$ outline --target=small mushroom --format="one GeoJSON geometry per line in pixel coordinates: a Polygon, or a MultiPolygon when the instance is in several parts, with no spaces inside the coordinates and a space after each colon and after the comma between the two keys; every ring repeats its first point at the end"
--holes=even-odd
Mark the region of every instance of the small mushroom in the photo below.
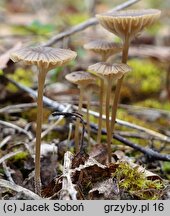
{"type": "MultiPolygon", "coordinates": [[[[131,70],[131,69],[128,65],[121,63],[116,63],[111,65],[105,62],[101,62],[97,63],[88,67],[88,71],[94,73],[99,74],[97,75],[104,79],[107,85],[106,100],[106,126],[107,134],[108,152],[109,162],[111,162],[111,141],[112,137],[111,136],[112,134],[110,120],[110,110],[109,112],[110,106],[111,91],[113,80],[119,80],[123,75],[131,70]]],[[[114,107],[113,105],[112,112],[115,112],[114,107]]],[[[112,122],[112,119],[111,120],[112,122]]]]}
{"type": "MultiPolygon", "coordinates": [[[[134,10],[116,11],[113,13],[104,14],[100,14],[96,15],[99,21],[99,22],[104,28],[113,33],[122,39],[123,43],[122,63],[127,63],[129,46],[132,39],[136,37],[138,33],[142,31],[144,28],[149,26],[155,23],[158,19],[160,17],[161,11],[156,9],[144,9],[142,10],[134,10]]],[[[115,112],[113,114],[113,124],[115,124],[117,106],[119,101],[120,93],[124,75],[118,81],[115,92],[114,103],[115,112]]],[[[114,128],[114,125],[112,125],[112,128],[114,128]]]]}
{"type": "Polygon", "coordinates": [[[23,48],[11,54],[11,58],[14,62],[23,61],[25,64],[30,65],[35,65],[37,66],[39,70],[38,79],[38,87],[37,108],[38,109],[37,116],[37,120],[36,139],[36,143],[35,162],[35,192],[39,194],[40,196],[41,192],[41,188],[40,167],[40,159],[41,137],[42,126],[43,108],[43,91],[46,75],[48,71],[58,66],[61,66],[67,63],[76,57],[76,52],[70,50],[55,48],[37,46],[39,47],[29,47],[23,48]]]}
{"type": "Polygon", "coordinates": [[[116,54],[122,51],[122,45],[121,45],[117,43],[107,41],[103,40],[95,40],[97,41],[92,41],[84,45],[84,48],[100,55],[101,55],[101,60],[102,62],[107,61],[107,60],[111,55],[116,54]]]}
{"type": "MultiPolygon", "coordinates": [[[[95,77],[87,72],[83,71],[76,71],[66,75],[65,77],[68,81],[77,85],[80,90],[79,103],[78,112],[81,113],[82,106],[83,102],[83,97],[84,93],[86,90],[85,88],[90,84],[94,83],[96,79],[95,77]]],[[[79,137],[79,130],[80,120],[78,119],[76,123],[75,134],[75,143],[76,153],[78,153],[79,137]]],[[[87,127],[89,133],[90,130],[90,126],[88,120],[87,122],[87,127]]],[[[89,118],[89,112],[87,108],[87,121],[89,118]]],[[[86,106],[89,107],[89,106],[90,105],[86,106]]],[[[90,136],[90,134],[87,135],[90,136]]],[[[88,103],[89,105],[89,100],[88,103]]],[[[87,99],[89,99],[88,97],[87,99]]]]}
{"type": "MultiPolygon", "coordinates": [[[[97,41],[93,41],[86,44],[84,46],[85,49],[93,51],[93,52],[98,54],[101,55],[101,61],[103,62],[107,61],[107,60],[109,57],[122,51],[122,45],[121,45],[117,43],[112,42],[103,40],[95,40],[97,41]]],[[[100,100],[99,115],[98,130],[97,139],[97,143],[99,143],[101,142],[101,138],[102,122],[103,107],[104,99],[104,82],[103,78],[100,78],[100,100]]]]}

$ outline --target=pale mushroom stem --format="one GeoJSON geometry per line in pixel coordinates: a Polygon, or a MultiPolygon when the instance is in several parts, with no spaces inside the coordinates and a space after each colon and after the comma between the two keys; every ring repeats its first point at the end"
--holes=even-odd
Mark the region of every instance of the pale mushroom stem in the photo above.
{"type": "MultiPolygon", "coordinates": [[[[105,89],[104,86],[104,82],[103,78],[100,78],[100,96],[99,107],[100,105],[99,109],[99,113],[98,126],[97,141],[98,144],[102,143],[101,142],[101,136],[102,124],[103,118],[102,120],[103,110],[104,96],[105,96],[104,93],[105,89]]],[[[102,57],[102,62],[106,62],[108,58],[106,54],[103,54],[102,57]]]]}
{"type": "Polygon", "coordinates": [[[99,110],[99,114],[98,127],[97,142],[99,145],[101,141],[101,137],[102,123],[103,108],[104,96],[104,81],[101,77],[100,80],[100,99],[99,110]]]}
{"type": "Polygon", "coordinates": [[[45,80],[46,75],[47,71],[42,68],[39,69],[38,82],[38,89],[37,106],[37,118],[36,135],[36,141],[35,158],[35,193],[38,193],[36,194],[41,195],[41,185],[40,168],[40,157],[41,139],[42,124],[43,114],[43,92],[45,80]]]}
{"type": "MultiPolygon", "coordinates": [[[[120,92],[124,76],[124,75],[119,79],[118,79],[116,87],[114,99],[112,109],[111,124],[111,133],[111,137],[114,132],[115,123],[116,119],[116,116],[118,105],[120,94],[120,92]]],[[[129,37],[127,37],[124,42],[123,47],[122,59],[122,63],[126,64],[127,62],[128,57],[129,43],[130,43],[129,41],[129,37]]]]}
{"type": "MultiPolygon", "coordinates": [[[[75,135],[75,148],[77,154],[79,151],[79,131],[80,123],[80,119],[78,119],[76,120],[75,135]]],[[[78,112],[81,113],[83,101],[83,94],[84,88],[81,86],[79,86],[80,91],[79,100],[78,112]]]]}
{"type": "Polygon", "coordinates": [[[106,101],[106,123],[107,137],[108,153],[108,161],[111,162],[111,138],[110,134],[111,136],[110,127],[110,101],[111,95],[112,81],[112,77],[109,76],[107,80],[107,86],[108,84],[107,88],[106,101]]]}

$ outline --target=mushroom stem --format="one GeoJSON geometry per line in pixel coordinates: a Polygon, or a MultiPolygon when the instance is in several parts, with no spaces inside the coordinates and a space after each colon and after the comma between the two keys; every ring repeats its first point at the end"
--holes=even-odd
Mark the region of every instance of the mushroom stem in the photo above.
{"type": "MultiPolygon", "coordinates": [[[[120,94],[120,92],[124,76],[123,76],[119,79],[118,79],[116,87],[114,99],[112,109],[111,124],[111,135],[110,135],[111,137],[113,132],[114,134],[114,131],[115,123],[117,110],[120,94]]],[[[128,57],[129,43],[129,38],[128,36],[125,40],[123,47],[122,59],[122,63],[126,64],[127,62],[128,57]]]]}
{"type": "Polygon", "coordinates": [[[98,128],[97,141],[98,145],[101,141],[101,137],[102,123],[103,108],[104,96],[104,81],[101,77],[100,79],[100,100],[99,111],[99,115],[98,128]]]}
{"type": "Polygon", "coordinates": [[[108,153],[108,161],[111,162],[111,138],[110,134],[111,136],[110,127],[110,103],[112,83],[112,78],[109,76],[107,80],[107,86],[108,84],[107,88],[106,101],[106,123],[107,137],[108,153]]]}
{"type": "Polygon", "coordinates": [[[38,193],[36,194],[41,195],[41,185],[40,168],[40,157],[41,139],[42,124],[43,114],[43,91],[45,80],[46,75],[47,71],[42,68],[39,69],[38,82],[38,89],[37,106],[37,118],[36,135],[36,141],[35,158],[35,193],[38,193]]]}
{"type": "MultiPolygon", "coordinates": [[[[76,120],[75,135],[75,148],[77,154],[79,151],[79,131],[80,123],[80,119],[78,119],[76,120]]],[[[80,92],[79,99],[79,103],[78,112],[81,113],[82,106],[83,100],[83,94],[84,88],[83,87],[79,85],[80,92]]]]}

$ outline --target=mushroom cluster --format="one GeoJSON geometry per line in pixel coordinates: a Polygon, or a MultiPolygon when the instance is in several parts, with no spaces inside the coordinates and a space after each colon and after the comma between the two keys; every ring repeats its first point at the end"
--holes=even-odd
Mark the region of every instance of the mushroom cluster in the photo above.
{"type": "MultiPolygon", "coordinates": [[[[121,38],[123,45],[101,40],[93,41],[84,45],[84,48],[100,55],[101,57],[101,62],[88,66],[88,71],[76,71],[66,75],[65,78],[70,82],[76,85],[80,90],[78,111],[81,115],[84,95],[90,88],[90,85],[96,84],[98,79],[100,88],[99,99],[99,117],[98,126],[97,143],[101,142],[102,119],[104,103],[105,105],[106,123],[108,154],[108,161],[111,162],[112,150],[111,152],[112,137],[114,130],[117,109],[124,75],[132,70],[127,64],[129,46],[131,41],[145,28],[153,24],[159,17],[161,13],[159,10],[151,9],[147,9],[143,10],[133,10],[119,11],[112,13],[95,15],[97,18],[100,24],[107,30],[121,38]],[[122,52],[122,61],[120,62],[108,63],[109,56],[122,52]],[[116,84],[116,88],[113,99],[111,99],[113,83],[116,84]]],[[[11,59],[15,62],[21,61],[28,65],[36,65],[39,71],[38,76],[38,85],[37,108],[37,120],[35,154],[35,192],[41,196],[40,160],[41,138],[43,111],[43,91],[46,75],[48,71],[59,66],[63,66],[76,57],[76,52],[70,50],[48,47],[38,46],[36,47],[29,47],[23,48],[11,54],[11,59]]],[[[75,147],[77,154],[79,151],[79,135],[80,119],[77,118],[75,132],[75,147]]],[[[89,111],[87,108],[87,126],[88,136],[90,139],[90,132],[89,111]]],[[[88,107],[89,109],[90,100],[88,96],[88,107]]]]}
{"type": "Polygon", "coordinates": [[[101,140],[101,129],[102,119],[101,121],[103,111],[101,107],[102,107],[104,99],[104,93],[103,95],[104,87],[104,83],[106,83],[106,126],[107,134],[108,154],[108,158],[111,163],[111,146],[112,134],[114,133],[114,129],[116,117],[117,110],[120,94],[122,84],[125,73],[131,71],[131,68],[127,65],[128,53],[130,42],[145,28],[153,24],[159,18],[161,13],[160,10],[152,9],[146,9],[142,10],[134,10],[116,11],[112,13],[102,14],[97,14],[96,16],[101,26],[110,32],[121,38],[123,43],[122,50],[122,64],[107,64],[106,62],[109,57],[114,54],[121,51],[121,46],[117,46],[113,43],[100,42],[100,41],[95,42],[91,42],[83,46],[87,49],[94,51],[95,53],[99,53],[102,57],[102,62],[89,66],[88,70],[96,75],[100,77],[101,81],[100,106],[100,116],[99,120],[98,141],[99,143],[101,140]],[[110,99],[113,80],[117,81],[116,86],[112,108],[112,112],[110,117],[110,109],[109,111],[110,103],[110,99]],[[104,76],[104,81],[102,80],[104,76]]]}

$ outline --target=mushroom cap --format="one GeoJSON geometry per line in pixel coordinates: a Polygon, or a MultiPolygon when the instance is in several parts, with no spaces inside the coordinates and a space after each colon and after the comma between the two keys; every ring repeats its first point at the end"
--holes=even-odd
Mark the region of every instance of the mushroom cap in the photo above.
{"type": "Polygon", "coordinates": [[[65,77],[68,81],[78,85],[80,86],[84,86],[95,82],[96,78],[91,74],[87,72],[83,71],[77,71],[73,72],[69,74],[68,73],[65,77]]]}
{"type": "Polygon", "coordinates": [[[127,37],[131,40],[140,32],[146,27],[150,26],[151,25],[160,17],[161,11],[156,9],[145,9],[141,10],[128,10],[116,11],[113,13],[103,14],[99,14],[95,16],[98,18],[99,22],[104,28],[118,36],[119,36],[124,42],[127,37]]]}
{"type": "Polygon", "coordinates": [[[49,47],[37,46],[39,47],[28,47],[20,49],[18,50],[13,53],[12,52],[10,57],[12,61],[16,62],[20,61],[24,61],[25,64],[32,65],[37,65],[38,67],[42,67],[49,70],[58,66],[61,66],[67,63],[76,57],[76,52],[66,49],[55,48],[49,47]]]}
{"type": "Polygon", "coordinates": [[[88,71],[94,73],[102,78],[105,77],[103,78],[107,78],[109,79],[110,77],[114,77],[115,79],[119,79],[126,73],[131,71],[131,69],[128,65],[121,63],[107,64],[109,63],[104,62],[101,62],[94,64],[88,67],[88,71]]]}
{"type": "Polygon", "coordinates": [[[103,40],[94,40],[96,41],[92,41],[84,45],[84,47],[85,49],[90,50],[107,58],[108,57],[111,55],[118,53],[122,51],[122,45],[121,45],[117,43],[107,41],[103,40]]]}

